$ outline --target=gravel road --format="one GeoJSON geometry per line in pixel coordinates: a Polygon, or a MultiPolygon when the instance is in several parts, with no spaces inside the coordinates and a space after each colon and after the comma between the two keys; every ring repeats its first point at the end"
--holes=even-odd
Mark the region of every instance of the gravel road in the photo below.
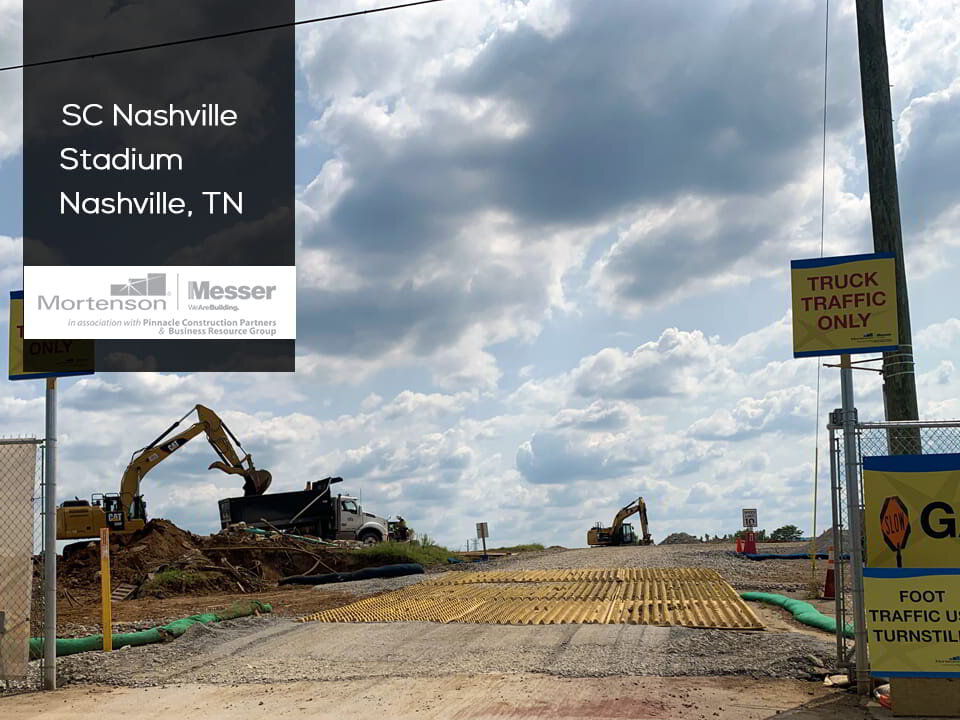
{"type": "Polygon", "coordinates": [[[817,668],[827,665],[833,648],[829,637],[787,632],[746,632],[621,625],[502,626],[416,623],[354,624],[295,623],[284,619],[265,617],[232,621],[213,626],[196,626],[170,644],[121,650],[108,655],[90,653],[63,658],[58,662],[62,682],[143,687],[188,682],[219,684],[288,682],[299,680],[345,680],[380,677],[426,678],[453,674],[538,673],[561,677],[732,675],[810,679],[817,668]]]}
{"type": "MultiPolygon", "coordinates": [[[[267,616],[192,627],[184,636],[168,644],[122,649],[110,654],[88,653],[59,659],[58,664],[62,684],[85,683],[141,687],[190,682],[228,684],[286,682],[301,680],[347,681],[355,679],[526,673],[536,673],[563,678],[629,676],[742,676],[810,679],[830,664],[835,645],[831,635],[811,632],[791,632],[788,623],[771,623],[767,631],[730,631],[622,625],[576,625],[520,626],[412,623],[362,624],[295,623],[289,619],[267,616]]],[[[457,568],[458,572],[497,569],[536,569],[598,567],[702,567],[715,569],[738,590],[804,591],[811,567],[801,561],[754,562],[737,557],[724,547],[707,545],[663,546],[589,549],[529,554],[457,568]]],[[[357,596],[393,590],[431,576],[415,576],[321,586],[320,591],[357,596]]]]}

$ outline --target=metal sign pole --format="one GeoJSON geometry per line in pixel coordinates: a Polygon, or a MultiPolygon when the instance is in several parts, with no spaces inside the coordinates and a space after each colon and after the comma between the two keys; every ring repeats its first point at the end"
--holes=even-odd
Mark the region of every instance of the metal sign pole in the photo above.
{"type": "Polygon", "coordinates": [[[845,471],[848,508],[850,519],[851,542],[849,547],[854,613],[856,672],[856,681],[858,692],[862,694],[869,693],[870,689],[863,592],[863,570],[862,543],[863,533],[860,509],[858,455],[856,428],[857,421],[854,397],[851,359],[849,354],[841,355],[841,386],[844,439],[845,471]]]}
{"type": "Polygon", "coordinates": [[[57,377],[47,379],[46,390],[45,466],[44,491],[45,500],[44,529],[44,659],[43,685],[46,690],[55,690],[57,685],[56,677],[57,589],[56,493],[57,453],[57,377]]]}

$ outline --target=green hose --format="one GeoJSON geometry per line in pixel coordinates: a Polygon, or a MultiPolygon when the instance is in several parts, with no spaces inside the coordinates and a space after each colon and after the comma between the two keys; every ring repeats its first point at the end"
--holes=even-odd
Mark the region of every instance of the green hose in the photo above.
{"type": "MultiPolygon", "coordinates": [[[[250,601],[238,601],[220,613],[207,613],[194,615],[173,621],[165,625],[143,631],[128,633],[114,633],[112,637],[113,647],[137,646],[160,642],[181,636],[190,626],[199,623],[212,623],[251,615],[255,613],[268,613],[272,611],[271,605],[252,600],[250,601]]],[[[78,638],[57,638],[56,643],[56,653],[58,657],[84,652],[102,650],[103,646],[103,634],[78,638]]],[[[29,642],[30,659],[40,659],[43,655],[43,638],[31,638],[29,642]]]]}
{"type": "MultiPolygon", "coordinates": [[[[780,594],[757,592],[745,592],[740,594],[744,600],[770,603],[784,608],[793,614],[794,619],[803,624],[836,634],[837,628],[836,619],[823,614],[808,602],[790,598],[780,594]]],[[[854,638],[853,626],[847,624],[844,629],[845,637],[854,638]]]]}

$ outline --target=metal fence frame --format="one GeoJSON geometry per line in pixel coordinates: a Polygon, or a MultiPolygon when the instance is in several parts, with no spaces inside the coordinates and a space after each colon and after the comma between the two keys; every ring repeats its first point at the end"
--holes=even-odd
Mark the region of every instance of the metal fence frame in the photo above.
{"type": "Polygon", "coordinates": [[[831,499],[834,529],[835,565],[835,592],[837,660],[839,667],[846,669],[852,683],[869,673],[869,666],[857,669],[855,657],[855,642],[845,636],[844,628],[848,625],[865,627],[864,612],[859,618],[855,617],[851,591],[846,588],[862,581],[862,571],[857,573],[850,563],[850,550],[853,542],[859,542],[865,558],[865,539],[863,531],[858,538],[851,534],[850,512],[855,510],[863,518],[863,456],[904,454],[915,451],[918,437],[922,454],[960,453],[960,420],[944,421],[923,421],[857,422],[855,428],[857,467],[858,476],[853,484],[848,484],[845,474],[842,410],[835,410],[830,416],[828,426],[831,481],[831,499]]]}
{"type": "MultiPolygon", "coordinates": [[[[40,635],[44,635],[44,603],[43,566],[46,555],[44,527],[45,511],[45,448],[43,439],[31,438],[0,438],[0,445],[33,445],[37,450],[32,498],[33,507],[31,556],[32,570],[30,600],[30,607],[26,608],[31,619],[31,627],[40,635]]],[[[11,691],[25,690],[35,688],[42,683],[44,668],[42,658],[36,667],[28,667],[28,675],[25,682],[12,681],[0,681],[0,689],[11,691]]],[[[0,505],[0,520],[2,520],[4,507],[0,505]]]]}

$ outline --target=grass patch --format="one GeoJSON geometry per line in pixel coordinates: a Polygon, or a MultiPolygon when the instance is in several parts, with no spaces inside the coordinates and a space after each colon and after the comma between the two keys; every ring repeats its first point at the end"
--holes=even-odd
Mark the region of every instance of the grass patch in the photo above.
{"type": "Polygon", "coordinates": [[[140,595],[147,595],[162,596],[168,593],[183,593],[207,588],[223,579],[219,573],[212,572],[180,570],[176,569],[167,569],[157,573],[143,585],[140,595]]]}
{"type": "Polygon", "coordinates": [[[537,543],[532,543],[530,544],[522,544],[513,546],[492,548],[488,548],[488,552],[503,552],[514,553],[540,551],[542,551],[546,548],[541,544],[537,543]]]}
{"type": "Polygon", "coordinates": [[[446,548],[433,544],[422,545],[417,542],[404,543],[392,542],[386,542],[358,549],[351,551],[373,565],[381,564],[418,563],[427,566],[446,564],[447,558],[454,554],[446,548]]]}

